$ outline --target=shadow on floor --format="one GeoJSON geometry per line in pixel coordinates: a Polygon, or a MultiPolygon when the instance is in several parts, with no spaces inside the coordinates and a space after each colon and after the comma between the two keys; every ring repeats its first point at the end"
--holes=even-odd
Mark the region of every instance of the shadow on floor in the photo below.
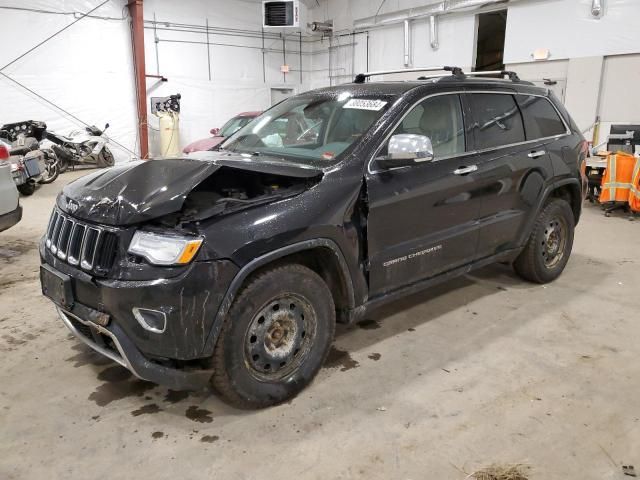
{"type": "MultiPolygon", "coordinates": [[[[503,305],[510,296],[508,290],[519,292],[534,291],[545,287],[523,281],[506,265],[492,265],[472,273],[388,304],[378,309],[359,324],[349,326],[339,325],[336,331],[336,342],[340,344],[339,354],[347,354],[348,361],[352,361],[349,354],[365,349],[394,336],[409,332],[489,296],[503,296],[494,301],[503,305]]],[[[66,359],[76,367],[91,367],[96,373],[96,389],[87,398],[101,407],[107,407],[113,402],[126,398],[134,398],[138,407],[130,413],[134,416],[149,415],[164,411],[177,415],[183,415],[197,423],[210,423],[214,417],[253,415],[251,411],[238,410],[223,403],[212,391],[207,389],[199,392],[178,392],[143,381],[135,379],[129,371],[94,352],[82,343],[70,347],[78,353],[66,359]]],[[[445,329],[453,339],[445,357],[424,360],[423,367],[433,362],[432,368],[439,368],[441,363],[446,363],[468,353],[467,347],[455,343],[456,336],[461,334],[464,339],[477,338],[479,343],[489,342],[520,326],[526,319],[519,322],[497,318],[483,318],[471,309],[463,310],[464,320],[468,319],[468,325],[453,324],[445,329]]],[[[558,281],[547,288],[563,288],[562,284],[568,282],[578,294],[588,294],[587,285],[591,289],[606,278],[612,271],[610,266],[583,256],[574,254],[564,274],[558,281]],[[586,288],[573,287],[574,282],[584,282],[586,288]],[[573,268],[580,265],[580,273],[573,268]]],[[[562,310],[563,305],[557,302],[546,305],[536,304],[536,316],[550,309],[562,310]]],[[[330,356],[324,367],[330,368],[340,364],[341,360],[330,356]]],[[[571,297],[565,296],[562,301],[567,302],[571,297]]],[[[513,305],[514,310],[523,305],[513,305]]]]}

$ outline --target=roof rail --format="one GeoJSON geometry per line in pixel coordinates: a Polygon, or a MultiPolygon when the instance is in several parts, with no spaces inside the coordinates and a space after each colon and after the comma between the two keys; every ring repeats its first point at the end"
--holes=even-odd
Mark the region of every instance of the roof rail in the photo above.
{"type": "Polygon", "coordinates": [[[375,76],[397,73],[407,73],[424,72],[447,71],[451,72],[454,74],[459,74],[456,72],[463,72],[459,67],[437,66],[433,67],[419,67],[402,69],[390,70],[376,71],[357,74],[354,80],[354,83],[365,83],[366,79],[375,76]]]}
{"type": "MultiPolygon", "coordinates": [[[[353,82],[359,84],[364,83],[369,77],[387,74],[400,73],[425,72],[436,72],[440,71],[449,72],[454,76],[458,77],[475,76],[498,76],[505,77],[514,82],[521,82],[516,72],[503,70],[473,72],[465,73],[460,67],[452,66],[440,66],[436,67],[429,67],[413,68],[392,70],[368,72],[357,74],[353,82]]],[[[438,78],[448,76],[445,74],[436,74],[418,77],[419,80],[426,80],[432,78],[438,78]]]]}
{"type": "Polygon", "coordinates": [[[514,82],[521,81],[516,72],[512,71],[500,70],[495,71],[481,71],[477,72],[463,73],[463,75],[468,76],[495,76],[508,77],[508,79],[514,82]]]}

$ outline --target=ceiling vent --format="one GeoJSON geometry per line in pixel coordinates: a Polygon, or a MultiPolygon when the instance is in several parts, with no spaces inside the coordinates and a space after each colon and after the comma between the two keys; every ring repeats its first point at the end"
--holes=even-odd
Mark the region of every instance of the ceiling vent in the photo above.
{"type": "Polygon", "coordinates": [[[265,0],[263,3],[263,27],[267,28],[274,27],[278,28],[287,27],[299,28],[299,0],[289,0],[277,1],[265,0]]]}

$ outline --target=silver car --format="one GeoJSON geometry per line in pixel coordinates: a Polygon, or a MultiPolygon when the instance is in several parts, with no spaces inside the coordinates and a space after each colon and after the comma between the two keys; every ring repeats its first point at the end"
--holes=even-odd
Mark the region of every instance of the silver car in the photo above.
{"type": "Polygon", "coordinates": [[[18,223],[21,219],[22,215],[22,208],[19,204],[19,195],[14,181],[12,175],[11,168],[11,164],[8,160],[9,156],[9,152],[5,145],[0,143],[0,231],[3,231],[18,223]]]}

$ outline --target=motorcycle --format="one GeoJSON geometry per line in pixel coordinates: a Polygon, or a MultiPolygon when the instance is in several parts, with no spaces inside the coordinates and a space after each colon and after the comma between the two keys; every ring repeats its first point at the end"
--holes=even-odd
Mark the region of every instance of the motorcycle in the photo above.
{"type": "Polygon", "coordinates": [[[11,124],[6,124],[0,127],[0,137],[6,145],[9,151],[12,176],[20,193],[26,196],[33,194],[38,184],[47,184],[52,182],[59,176],[58,160],[53,151],[49,149],[40,149],[40,143],[44,137],[46,130],[46,123],[30,120],[11,124]]]}
{"type": "Polygon", "coordinates": [[[46,139],[53,143],[52,148],[59,162],[59,168],[60,172],[65,172],[70,166],[81,165],[95,165],[100,168],[113,166],[114,162],[114,158],[112,153],[107,146],[108,140],[104,133],[109,127],[108,122],[102,130],[94,126],[87,127],[83,130],[77,130],[70,132],[69,136],[65,136],[52,132],[46,132],[46,139]]]}

